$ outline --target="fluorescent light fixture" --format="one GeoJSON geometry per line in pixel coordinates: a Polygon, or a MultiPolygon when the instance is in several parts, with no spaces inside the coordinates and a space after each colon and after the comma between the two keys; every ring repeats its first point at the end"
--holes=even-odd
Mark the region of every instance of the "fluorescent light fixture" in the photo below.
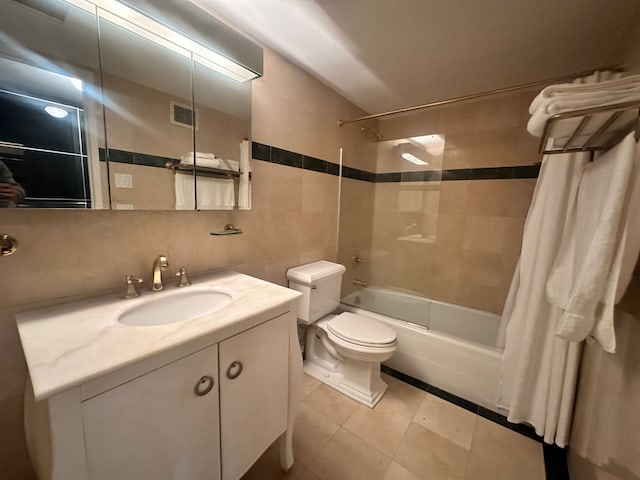
{"type": "Polygon", "coordinates": [[[83,83],[81,79],[71,77],[70,79],[69,77],[70,82],[74,88],[75,88],[79,91],[83,91],[83,83]]]}
{"type": "Polygon", "coordinates": [[[401,154],[402,158],[408,161],[417,165],[429,165],[429,163],[422,160],[411,154],[411,153],[406,152],[401,154]]]}
{"type": "Polygon", "coordinates": [[[91,13],[95,13],[95,6],[100,17],[150,41],[212,69],[240,83],[257,78],[259,74],[210,49],[139,12],[115,0],[65,0],[69,3],[91,13]]]}
{"type": "Polygon", "coordinates": [[[412,137],[408,139],[414,143],[418,143],[426,149],[428,153],[434,156],[438,156],[442,154],[444,150],[445,144],[444,138],[440,135],[436,134],[430,134],[432,135],[427,135],[412,137]]]}
{"type": "Polygon", "coordinates": [[[62,108],[54,106],[49,105],[44,108],[45,112],[51,116],[55,118],[61,119],[67,117],[69,113],[68,111],[62,108]]]}

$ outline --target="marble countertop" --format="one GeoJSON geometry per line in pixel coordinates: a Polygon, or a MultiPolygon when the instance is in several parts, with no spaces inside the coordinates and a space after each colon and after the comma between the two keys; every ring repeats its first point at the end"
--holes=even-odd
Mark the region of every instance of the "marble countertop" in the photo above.
{"type": "Polygon", "coordinates": [[[121,299],[114,295],[59,305],[54,307],[16,314],[16,320],[32,383],[36,400],[41,400],[154,355],[188,343],[204,336],[211,337],[212,344],[239,332],[244,321],[270,313],[277,315],[288,310],[288,303],[298,298],[300,293],[256,278],[234,272],[222,272],[194,279],[194,285],[213,286],[227,290],[233,297],[231,303],[213,313],[191,320],[162,325],[146,326],[123,325],[117,319],[122,312],[151,297],[175,294],[176,287],[169,287],[160,293],[145,292],[137,299],[121,299]]]}

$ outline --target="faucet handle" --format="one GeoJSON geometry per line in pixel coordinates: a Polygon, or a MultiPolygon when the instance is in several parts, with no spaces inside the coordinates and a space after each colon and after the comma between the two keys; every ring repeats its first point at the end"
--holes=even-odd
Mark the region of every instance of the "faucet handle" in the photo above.
{"type": "Polygon", "coordinates": [[[125,293],[123,294],[123,298],[128,299],[138,297],[140,294],[138,287],[138,285],[143,284],[143,279],[135,277],[131,274],[127,274],[125,278],[125,285],[126,283],[125,293]]]}
{"type": "Polygon", "coordinates": [[[183,265],[176,274],[176,277],[180,277],[177,283],[176,284],[177,287],[185,287],[191,285],[191,283],[187,275],[186,269],[183,265]]]}

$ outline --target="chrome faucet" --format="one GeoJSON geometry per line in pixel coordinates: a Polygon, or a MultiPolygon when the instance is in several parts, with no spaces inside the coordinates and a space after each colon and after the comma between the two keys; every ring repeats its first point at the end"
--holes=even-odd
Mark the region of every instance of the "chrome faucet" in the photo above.
{"type": "Polygon", "coordinates": [[[166,269],[169,266],[166,255],[160,254],[155,259],[153,263],[151,291],[161,291],[164,287],[162,280],[162,270],[166,269]]]}

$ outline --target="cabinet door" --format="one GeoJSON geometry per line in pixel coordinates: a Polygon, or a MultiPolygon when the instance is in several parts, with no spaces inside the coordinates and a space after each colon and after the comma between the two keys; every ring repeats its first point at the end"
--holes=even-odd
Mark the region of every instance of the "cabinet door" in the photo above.
{"type": "Polygon", "coordinates": [[[270,444],[287,429],[288,393],[289,315],[285,314],[228,339],[219,344],[220,352],[221,430],[222,480],[238,480],[260,456],[270,444]]]}
{"type": "Polygon", "coordinates": [[[217,370],[217,346],[213,345],[83,402],[82,406],[88,467],[90,480],[216,480],[220,478],[219,463],[219,404],[217,370]],[[207,376],[214,380],[213,387],[207,392],[210,382],[207,376]]]}

